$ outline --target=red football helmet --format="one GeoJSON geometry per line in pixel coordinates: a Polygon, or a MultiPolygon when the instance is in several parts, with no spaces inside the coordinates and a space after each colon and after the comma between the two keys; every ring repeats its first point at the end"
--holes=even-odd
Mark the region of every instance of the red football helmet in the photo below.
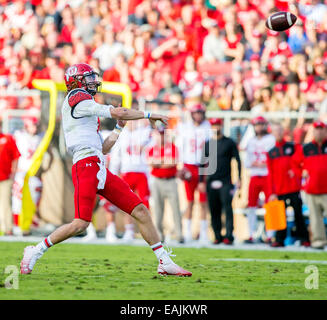
{"type": "Polygon", "coordinates": [[[78,88],[82,88],[89,92],[91,95],[95,95],[98,91],[98,87],[100,87],[101,83],[97,77],[99,76],[97,72],[95,72],[93,68],[87,64],[83,63],[79,63],[81,64],[76,64],[71,66],[66,70],[65,75],[65,82],[68,92],[74,89],[78,88]]]}

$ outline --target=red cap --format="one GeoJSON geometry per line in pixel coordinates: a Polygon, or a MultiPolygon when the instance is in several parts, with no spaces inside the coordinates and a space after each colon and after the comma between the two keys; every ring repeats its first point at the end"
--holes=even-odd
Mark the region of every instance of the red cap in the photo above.
{"type": "Polygon", "coordinates": [[[189,107],[189,110],[191,113],[196,112],[205,112],[205,108],[202,104],[198,103],[199,104],[195,104],[189,107]]]}
{"type": "Polygon", "coordinates": [[[223,124],[223,120],[219,118],[211,118],[209,121],[211,125],[221,125],[223,124]]]}
{"type": "Polygon", "coordinates": [[[275,92],[279,92],[286,91],[287,89],[287,85],[281,83],[277,83],[274,87],[273,89],[275,92]]]}
{"type": "Polygon", "coordinates": [[[313,123],[314,128],[326,128],[326,124],[322,121],[318,120],[313,123]]]}
{"type": "Polygon", "coordinates": [[[38,118],[34,116],[28,116],[30,115],[23,117],[24,123],[30,123],[37,124],[39,120],[38,118]]]}
{"type": "Polygon", "coordinates": [[[252,54],[251,59],[250,57],[250,61],[260,61],[260,55],[258,54],[252,54]]]}
{"type": "Polygon", "coordinates": [[[261,38],[262,36],[262,35],[259,31],[254,29],[252,33],[252,36],[255,38],[261,38]]]}
{"type": "Polygon", "coordinates": [[[267,36],[270,37],[276,37],[280,34],[276,31],[272,30],[269,29],[267,33],[267,36]]]}
{"type": "Polygon", "coordinates": [[[263,117],[261,116],[259,116],[251,120],[252,125],[261,124],[267,124],[267,120],[263,117]]]}

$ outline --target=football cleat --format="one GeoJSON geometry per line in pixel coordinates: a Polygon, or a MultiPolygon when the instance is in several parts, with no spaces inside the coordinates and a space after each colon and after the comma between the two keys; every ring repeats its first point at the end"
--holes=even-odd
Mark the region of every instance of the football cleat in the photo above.
{"type": "Polygon", "coordinates": [[[176,256],[172,254],[172,250],[171,250],[167,247],[168,251],[163,254],[159,260],[159,263],[157,271],[159,275],[168,275],[181,276],[188,277],[193,276],[191,272],[184,269],[176,264],[171,260],[170,256],[174,257],[176,256]]]}
{"type": "Polygon", "coordinates": [[[44,253],[40,251],[34,246],[28,246],[24,249],[24,253],[23,258],[21,262],[21,274],[30,274],[32,271],[37,260],[41,258],[43,254],[44,253]]]}
{"type": "Polygon", "coordinates": [[[191,272],[184,269],[173,262],[165,263],[164,264],[162,259],[160,259],[157,271],[159,275],[166,275],[181,276],[188,277],[192,276],[192,273],[191,272]]]}

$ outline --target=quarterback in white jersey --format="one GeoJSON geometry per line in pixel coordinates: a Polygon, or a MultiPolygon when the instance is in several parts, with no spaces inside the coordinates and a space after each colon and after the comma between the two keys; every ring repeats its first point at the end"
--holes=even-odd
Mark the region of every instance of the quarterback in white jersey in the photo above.
{"type": "MultiPolygon", "coordinates": [[[[25,176],[31,165],[32,157],[41,141],[41,136],[37,134],[37,123],[38,119],[34,117],[28,117],[24,119],[24,129],[15,131],[14,135],[18,149],[21,155],[18,161],[17,171],[14,178],[12,197],[12,206],[14,225],[14,234],[18,235],[22,233],[18,225],[18,221],[22,206],[22,193],[25,176]]],[[[29,177],[29,187],[32,199],[36,207],[38,207],[40,201],[42,188],[42,182],[40,178],[36,176],[29,177]]]]}
{"type": "MultiPolygon", "coordinates": [[[[184,165],[183,169],[179,175],[184,181],[186,196],[188,202],[184,217],[185,229],[185,241],[191,241],[192,239],[191,223],[194,200],[194,194],[197,189],[199,182],[199,165],[201,160],[202,150],[206,141],[210,139],[211,125],[205,118],[205,108],[200,104],[194,104],[190,109],[192,121],[187,123],[181,124],[178,128],[177,144],[181,161],[184,165]]],[[[200,232],[199,240],[206,243],[208,240],[207,234],[208,224],[206,216],[207,216],[207,201],[206,192],[199,191],[199,200],[201,213],[200,232]]]]}
{"type": "Polygon", "coordinates": [[[148,210],[141,200],[129,187],[126,183],[117,176],[111,173],[105,166],[104,155],[108,153],[116,141],[127,120],[135,120],[147,118],[154,128],[157,120],[167,125],[168,118],[157,114],[107,105],[102,105],[95,102],[93,97],[102,83],[97,80],[98,75],[91,66],[82,63],[71,66],[67,69],[65,75],[65,81],[68,93],[64,101],[62,109],[62,121],[65,138],[66,146],[73,156],[72,176],[75,189],[74,195],[75,211],[75,219],[71,223],[61,226],[45,239],[35,246],[29,246],[25,248],[23,258],[21,262],[21,273],[26,274],[31,273],[36,262],[50,247],[82,232],[87,228],[92,218],[93,208],[97,194],[101,195],[122,210],[129,214],[134,218],[143,237],[150,246],[157,257],[159,263],[157,272],[161,274],[183,276],[192,276],[191,272],[185,270],[173,262],[168,252],[163,247],[148,210]],[[112,118],[118,120],[118,124],[112,134],[103,141],[99,131],[99,117],[112,118]]]}
{"type": "Polygon", "coordinates": [[[248,141],[246,148],[245,168],[248,168],[251,175],[248,193],[248,217],[250,238],[244,242],[249,243],[254,243],[254,235],[256,231],[257,221],[256,210],[258,206],[259,194],[264,191],[265,197],[265,201],[268,201],[269,197],[268,179],[267,158],[267,154],[270,149],[274,147],[275,143],[275,139],[273,135],[267,133],[267,127],[268,123],[265,118],[259,116],[252,120],[252,124],[256,135],[248,141]]]}

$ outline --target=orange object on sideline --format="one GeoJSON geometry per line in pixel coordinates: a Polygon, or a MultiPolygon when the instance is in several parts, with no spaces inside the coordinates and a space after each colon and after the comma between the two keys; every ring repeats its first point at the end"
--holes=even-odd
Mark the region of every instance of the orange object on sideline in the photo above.
{"type": "Polygon", "coordinates": [[[284,201],[280,200],[276,200],[269,202],[264,205],[266,212],[264,216],[266,231],[275,230],[275,231],[282,230],[286,229],[287,226],[286,221],[286,212],[285,205],[284,201]]]}

